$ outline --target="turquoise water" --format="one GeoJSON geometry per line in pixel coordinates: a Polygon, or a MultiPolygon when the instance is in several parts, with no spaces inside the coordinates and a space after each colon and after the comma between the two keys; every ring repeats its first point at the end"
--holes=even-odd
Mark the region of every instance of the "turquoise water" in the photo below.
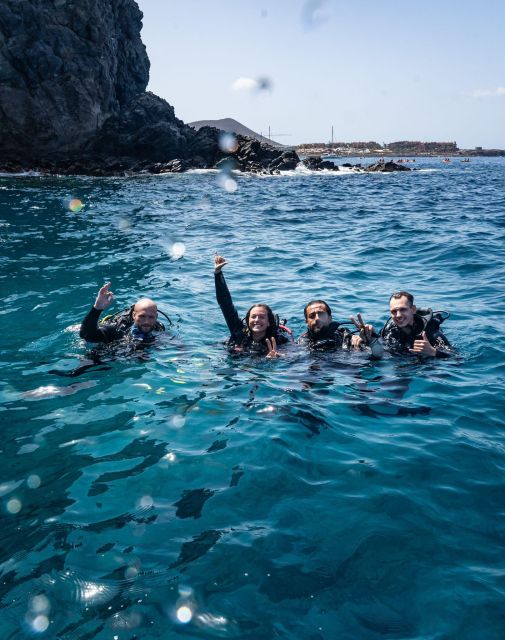
{"type": "Polygon", "coordinates": [[[444,165],[436,158],[420,160],[411,174],[238,176],[236,192],[227,192],[212,172],[119,179],[0,177],[1,363],[0,407],[2,422],[0,505],[2,536],[0,595],[2,638],[120,639],[150,638],[445,639],[503,638],[505,469],[504,405],[505,159],[476,159],[444,165]],[[460,353],[456,359],[424,362],[387,357],[375,363],[365,353],[309,355],[296,349],[275,361],[230,358],[222,346],[227,330],[214,299],[212,261],[215,249],[227,257],[226,276],[236,304],[243,314],[252,302],[264,299],[299,334],[303,329],[303,304],[316,296],[328,300],[338,321],[359,311],[378,328],[386,319],[388,294],[401,288],[413,291],[418,304],[452,312],[444,330],[460,353]],[[174,323],[171,336],[142,354],[104,353],[94,363],[76,330],[100,286],[111,279],[118,311],[143,294],[155,298],[174,323]],[[81,198],[85,208],[76,214],[67,209],[70,198],[81,198]],[[173,242],[183,243],[186,250],[173,256],[173,242]]]}

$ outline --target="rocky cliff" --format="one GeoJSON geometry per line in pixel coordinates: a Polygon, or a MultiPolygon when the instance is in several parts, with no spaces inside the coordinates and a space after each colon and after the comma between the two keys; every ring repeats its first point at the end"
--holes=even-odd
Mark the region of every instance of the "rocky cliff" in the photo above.
{"type": "Polygon", "coordinates": [[[95,135],[107,119],[116,114],[146,88],[149,76],[149,61],[140,37],[142,15],[135,2],[127,0],[3,0],[0,4],[0,148],[3,156],[36,161],[53,154],[67,154],[78,150],[95,135]]]}
{"type": "MultiPolygon", "coordinates": [[[[140,37],[142,14],[134,0],[0,0],[0,168],[7,170],[32,169],[70,173],[108,174],[136,170],[169,170],[180,170],[191,166],[210,167],[224,157],[218,146],[219,131],[206,127],[196,131],[175,117],[174,110],[166,101],[146,91],[149,77],[149,59],[140,37]]],[[[256,149],[254,163],[264,170],[272,161],[272,150],[267,148],[262,162],[257,163],[262,154],[256,149]]],[[[247,167],[247,155],[244,150],[242,166],[247,167]]]]}

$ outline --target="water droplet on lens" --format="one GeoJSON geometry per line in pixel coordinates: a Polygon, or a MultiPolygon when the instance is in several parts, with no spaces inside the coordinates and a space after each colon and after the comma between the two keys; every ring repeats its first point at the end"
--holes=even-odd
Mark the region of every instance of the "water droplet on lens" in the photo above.
{"type": "Polygon", "coordinates": [[[237,183],[234,179],[230,178],[229,178],[224,181],[224,189],[229,193],[233,193],[237,191],[238,187],[237,183]]]}
{"type": "Polygon", "coordinates": [[[186,251],[186,247],[184,243],[182,242],[174,242],[170,249],[170,255],[172,259],[173,260],[177,260],[183,257],[186,251]]]}
{"type": "Polygon", "coordinates": [[[186,421],[185,417],[180,415],[176,415],[172,417],[171,422],[173,427],[177,428],[181,428],[185,425],[185,421],[186,421]]]}
{"type": "Polygon", "coordinates": [[[73,212],[79,212],[83,209],[84,205],[81,200],[76,198],[77,199],[71,199],[68,205],[69,210],[73,212]]]}
{"type": "Polygon", "coordinates": [[[39,488],[41,484],[41,480],[39,476],[35,474],[31,474],[27,479],[27,486],[32,489],[34,489],[39,488]]]}
{"type": "Polygon", "coordinates": [[[176,613],[178,621],[184,624],[189,623],[192,618],[193,614],[191,609],[187,606],[182,606],[177,609],[176,613]]]}
{"type": "Polygon", "coordinates": [[[48,598],[44,594],[40,594],[33,597],[30,602],[30,607],[33,612],[42,614],[50,612],[50,603],[48,598]]]}
{"type": "Polygon", "coordinates": [[[128,566],[130,567],[127,567],[124,574],[126,579],[131,579],[136,578],[139,572],[137,568],[133,566],[128,566]]]}
{"type": "Polygon", "coordinates": [[[236,137],[231,133],[226,132],[221,134],[219,138],[219,147],[223,152],[228,153],[234,153],[238,148],[238,143],[236,137]]]}
{"type": "Polygon", "coordinates": [[[125,218],[119,218],[117,221],[117,225],[119,230],[121,231],[125,231],[131,228],[131,223],[125,218]]]}
{"type": "Polygon", "coordinates": [[[16,498],[12,498],[7,502],[7,506],[6,507],[8,512],[12,514],[16,514],[20,512],[22,508],[22,504],[21,501],[16,498]]]}
{"type": "Polygon", "coordinates": [[[152,497],[148,495],[142,496],[139,502],[139,507],[142,508],[150,508],[153,506],[154,502],[152,497]]]}
{"type": "Polygon", "coordinates": [[[257,83],[254,79],[246,77],[238,77],[233,83],[231,88],[235,91],[248,91],[253,90],[257,88],[257,83]]]}
{"type": "Polygon", "coordinates": [[[267,77],[261,77],[257,78],[257,91],[271,91],[273,87],[273,83],[271,79],[267,77]]]}
{"type": "Polygon", "coordinates": [[[35,632],[37,632],[41,633],[45,631],[46,631],[49,626],[49,619],[44,615],[40,615],[36,616],[32,623],[32,627],[35,632]]]}

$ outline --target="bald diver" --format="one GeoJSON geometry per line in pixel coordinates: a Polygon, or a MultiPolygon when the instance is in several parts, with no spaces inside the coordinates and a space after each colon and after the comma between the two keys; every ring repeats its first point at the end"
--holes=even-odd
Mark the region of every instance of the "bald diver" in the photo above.
{"type": "Polygon", "coordinates": [[[158,309],[156,303],[149,298],[141,298],[130,307],[108,316],[100,320],[101,313],[109,307],[114,299],[114,295],[110,289],[110,281],[101,287],[96,297],[94,304],[85,317],[81,324],[79,334],[82,339],[99,345],[86,354],[86,358],[81,365],[71,371],[62,371],[54,369],[49,372],[55,375],[70,377],[76,377],[91,369],[98,370],[110,369],[104,363],[118,357],[133,355],[142,359],[148,356],[142,352],[149,346],[153,344],[157,337],[166,333],[164,324],[158,320],[158,315],[162,314],[171,326],[171,319],[158,309]]]}

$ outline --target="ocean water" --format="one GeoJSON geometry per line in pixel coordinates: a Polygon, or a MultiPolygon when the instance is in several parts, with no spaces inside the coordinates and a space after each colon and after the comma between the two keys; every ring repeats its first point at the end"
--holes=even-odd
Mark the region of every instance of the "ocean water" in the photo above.
{"type": "Polygon", "coordinates": [[[40,637],[66,640],[155,638],[440,639],[503,639],[505,626],[504,519],[505,434],[504,425],[505,158],[474,159],[469,163],[418,158],[412,173],[385,174],[292,172],[274,177],[239,175],[227,185],[213,172],[134,178],[0,177],[1,386],[0,505],[1,528],[0,638],[40,637]],[[444,330],[459,353],[449,361],[386,357],[373,362],[365,352],[312,355],[293,347],[277,360],[230,358],[223,345],[227,330],[214,297],[212,261],[216,249],[230,261],[225,273],[237,307],[243,314],[253,301],[267,301],[298,335],[303,331],[303,305],[312,298],[326,298],[340,322],[357,311],[378,328],[386,321],[389,293],[402,288],[414,292],[418,306],[450,311],[444,330]],[[78,326],[105,281],[112,281],[116,312],[144,294],[153,297],[172,320],[171,334],[141,353],[95,349],[78,339],[78,326]],[[72,212],[67,203],[79,197],[84,209],[72,212]]]}

